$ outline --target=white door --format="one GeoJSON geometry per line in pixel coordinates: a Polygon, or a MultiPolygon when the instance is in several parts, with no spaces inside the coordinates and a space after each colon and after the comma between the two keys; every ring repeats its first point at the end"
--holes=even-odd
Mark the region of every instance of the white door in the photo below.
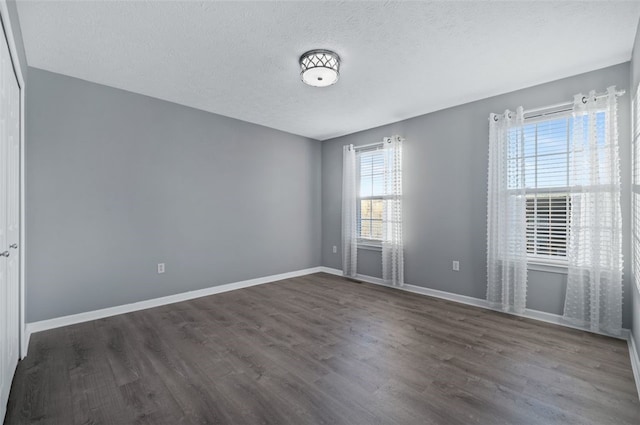
{"type": "Polygon", "coordinates": [[[19,316],[20,312],[19,285],[19,272],[20,264],[18,244],[19,236],[20,150],[20,90],[13,67],[7,43],[1,30],[2,38],[0,42],[0,422],[4,417],[13,375],[18,362],[19,350],[19,316]]]}

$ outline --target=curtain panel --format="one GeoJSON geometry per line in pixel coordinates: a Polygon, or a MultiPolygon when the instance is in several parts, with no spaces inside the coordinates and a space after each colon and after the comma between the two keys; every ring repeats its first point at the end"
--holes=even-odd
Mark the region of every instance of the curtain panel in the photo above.
{"type": "Polygon", "coordinates": [[[507,312],[523,313],[526,306],[527,278],[526,221],[525,167],[524,136],[523,130],[524,118],[523,108],[519,107],[516,112],[507,110],[503,115],[491,114],[489,118],[490,125],[487,224],[488,233],[487,242],[487,300],[495,307],[507,312]]]}
{"type": "Polygon", "coordinates": [[[356,153],[353,145],[347,145],[343,147],[343,171],[342,194],[342,268],[344,276],[355,277],[357,273],[357,242],[358,238],[357,221],[357,214],[356,153]]]}
{"type": "Polygon", "coordinates": [[[382,274],[385,282],[394,286],[402,286],[404,282],[403,232],[402,201],[402,151],[403,139],[398,135],[383,139],[384,160],[385,164],[384,188],[385,198],[383,203],[382,242],[382,274]]]}
{"type": "Polygon", "coordinates": [[[581,94],[576,95],[574,101],[572,140],[570,152],[570,190],[571,208],[567,257],[568,263],[568,276],[564,310],[564,318],[574,324],[588,328],[592,331],[620,335],[622,326],[622,283],[623,265],[622,250],[621,187],[617,121],[617,97],[615,87],[609,87],[606,96],[596,96],[593,90],[586,97],[581,94]]]}

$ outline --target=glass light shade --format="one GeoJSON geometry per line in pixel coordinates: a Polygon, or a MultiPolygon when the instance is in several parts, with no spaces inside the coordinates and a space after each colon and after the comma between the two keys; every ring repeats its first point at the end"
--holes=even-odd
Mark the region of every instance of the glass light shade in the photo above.
{"type": "Polygon", "coordinates": [[[327,50],[314,50],[305,53],[300,58],[301,74],[301,78],[303,82],[311,86],[318,87],[325,87],[336,83],[339,76],[340,57],[335,53],[327,50]]]}

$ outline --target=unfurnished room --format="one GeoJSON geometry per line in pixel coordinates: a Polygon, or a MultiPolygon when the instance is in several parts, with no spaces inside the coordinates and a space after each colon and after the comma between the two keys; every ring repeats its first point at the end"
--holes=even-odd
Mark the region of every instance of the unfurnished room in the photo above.
{"type": "Polygon", "coordinates": [[[640,425],[640,1],[332,1],[0,0],[0,423],[7,425],[177,425],[206,424],[467,425],[640,425]]]}

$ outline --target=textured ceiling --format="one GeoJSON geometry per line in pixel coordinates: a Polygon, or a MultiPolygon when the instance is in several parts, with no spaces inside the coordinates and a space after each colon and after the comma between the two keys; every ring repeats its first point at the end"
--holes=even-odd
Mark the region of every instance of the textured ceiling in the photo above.
{"type": "Polygon", "coordinates": [[[29,65],[321,140],[358,131],[502,93],[624,62],[630,59],[633,40],[640,13],[640,2],[617,1],[601,2],[456,2],[177,2],[157,1],[99,2],[18,1],[18,9],[29,65]],[[322,89],[305,86],[299,79],[298,56],[311,48],[334,49],[342,58],[341,78],[336,85],[322,89]]]}

